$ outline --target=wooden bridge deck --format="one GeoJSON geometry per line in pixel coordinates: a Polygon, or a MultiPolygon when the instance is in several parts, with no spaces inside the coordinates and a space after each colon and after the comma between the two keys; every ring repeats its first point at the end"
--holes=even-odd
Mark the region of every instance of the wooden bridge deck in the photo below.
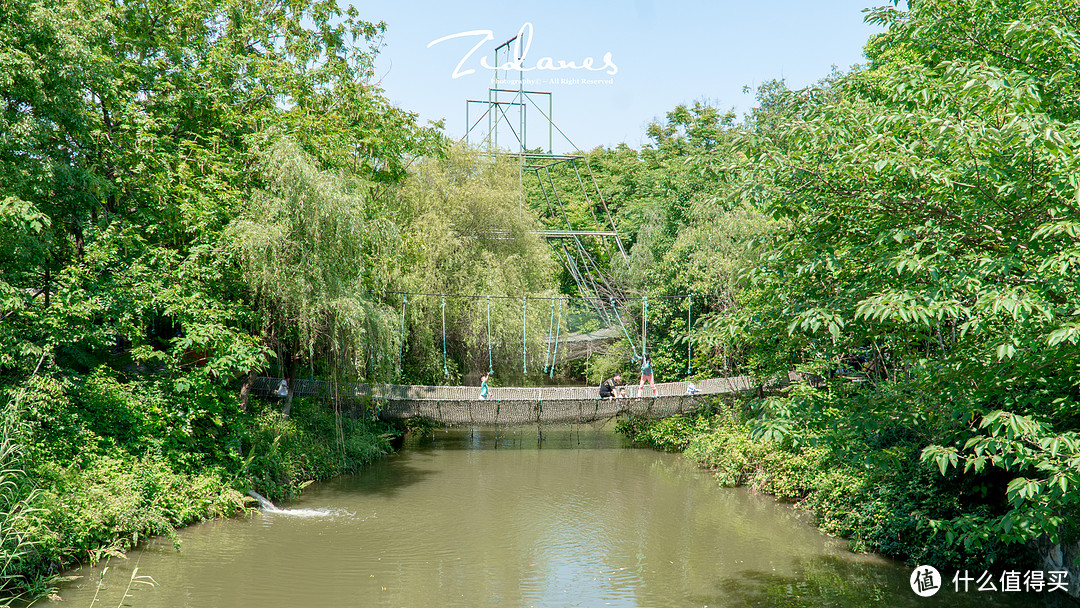
{"type": "MultiPolygon", "coordinates": [[[[756,390],[757,385],[751,377],[741,376],[703,380],[692,384],[700,391],[693,395],[686,395],[690,382],[657,383],[658,396],[654,398],[647,386],[644,392],[648,397],[636,398],[637,385],[625,385],[629,398],[599,399],[597,387],[490,387],[487,400],[480,400],[478,386],[375,385],[359,383],[339,383],[336,394],[345,401],[373,400],[378,417],[386,420],[425,417],[444,424],[475,424],[581,423],[607,419],[621,413],[651,418],[660,418],[691,411],[700,406],[704,397],[756,390]]],[[[332,396],[329,382],[296,379],[293,386],[294,396],[332,396]]],[[[257,394],[272,395],[281,378],[260,377],[252,389],[257,394]]]]}

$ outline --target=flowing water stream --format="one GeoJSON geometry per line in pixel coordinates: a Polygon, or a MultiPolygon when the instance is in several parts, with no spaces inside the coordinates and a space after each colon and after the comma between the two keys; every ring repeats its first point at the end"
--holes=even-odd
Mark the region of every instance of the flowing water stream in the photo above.
{"type": "Polygon", "coordinates": [[[324,607],[534,607],[915,606],[1043,606],[1048,595],[953,593],[951,587],[930,599],[918,598],[909,587],[910,568],[880,557],[850,554],[845,541],[824,536],[798,511],[748,490],[719,488],[710,476],[678,456],[629,447],[608,429],[588,427],[547,430],[539,448],[535,429],[438,431],[433,438],[410,441],[403,450],[357,474],[310,486],[299,500],[248,516],[206,523],[182,530],[180,552],[166,539],[154,539],[124,558],[77,570],[59,592],[68,607],[324,607]],[[131,580],[135,568],[156,584],[131,580]]]}

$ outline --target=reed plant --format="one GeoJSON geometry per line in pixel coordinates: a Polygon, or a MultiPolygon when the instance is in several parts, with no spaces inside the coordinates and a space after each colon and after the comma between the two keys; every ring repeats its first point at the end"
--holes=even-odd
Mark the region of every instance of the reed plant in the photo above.
{"type": "Polygon", "coordinates": [[[26,562],[32,558],[37,544],[28,532],[40,510],[31,506],[37,491],[31,484],[23,458],[23,446],[19,443],[20,431],[19,410],[22,400],[21,392],[0,411],[0,597],[0,606],[8,606],[31,590],[31,586],[43,584],[28,580],[23,576],[26,562]]]}

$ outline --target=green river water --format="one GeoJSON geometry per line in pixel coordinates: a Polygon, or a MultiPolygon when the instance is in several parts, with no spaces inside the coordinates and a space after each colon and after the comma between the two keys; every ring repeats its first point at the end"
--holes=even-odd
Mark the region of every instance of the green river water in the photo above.
{"type": "Polygon", "coordinates": [[[956,593],[949,587],[933,598],[918,598],[909,587],[910,568],[882,557],[850,554],[845,541],[820,534],[804,514],[750,490],[719,488],[710,475],[676,455],[629,447],[609,429],[586,426],[572,429],[545,429],[545,439],[539,448],[536,429],[438,431],[433,438],[409,441],[403,450],[357,474],[310,486],[299,500],[251,516],[211,522],[182,530],[179,552],[168,539],[154,539],[124,558],[77,570],[59,591],[63,604],[41,601],[34,606],[170,608],[187,607],[516,607],[953,606],[1047,606],[1051,594],[956,593]],[[130,583],[135,568],[156,584],[130,583]]]}

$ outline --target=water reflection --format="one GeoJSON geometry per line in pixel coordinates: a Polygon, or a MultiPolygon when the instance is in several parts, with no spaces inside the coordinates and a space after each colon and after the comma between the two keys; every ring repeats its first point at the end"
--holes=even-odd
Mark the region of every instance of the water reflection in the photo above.
{"type": "Polygon", "coordinates": [[[1076,602],[1062,594],[968,592],[955,593],[949,580],[943,581],[942,589],[932,597],[922,598],[911,592],[908,580],[910,570],[888,562],[837,556],[801,560],[794,568],[795,574],[787,575],[752,570],[718,578],[714,594],[695,598],[700,605],[719,606],[766,606],[780,608],[815,608],[827,606],[880,606],[892,608],[983,608],[991,606],[1033,606],[1063,608],[1077,606],[1076,602]]]}
{"type": "MultiPolygon", "coordinates": [[[[909,569],[885,559],[849,554],[844,541],[822,536],[800,512],[750,491],[718,488],[710,476],[677,456],[628,447],[611,429],[586,426],[544,430],[544,442],[537,444],[536,428],[438,431],[432,437],[411,439],[403,451],[357,474],[310,486],[300,500],[278,506],[285,511],[194,526],[181,532],[183,551],[176,553],[168,542],[154,540],[124,563],[113,560],[97,605],[118,606],[134,565],[157,581],[158,587],[136,589],[126,604],[138,607],[229,606],[271,608],[290,606],[480,607],[535,606],[699,607],[704,606],[1032,606],[1047,599],[1039,596],[1001,597],[975,593],[922,600],[908,589],[909,569]],[[295,517],[290,512],[320,515],[295,517]]],[[[69,605],[90,606],[101,569],[85,568],[76,573],[85,577],[60,590],[69,605]]]]}
{"type": "Polygon", "coordinates": [[[428,435],[408,437],[405,446],[411,451],[429,452],[435,450],[546,449],[550,450],[567,449],[612,449],[633,447],[625,437],[614,433],[611,421],[575,425],[558,425],[487,427],[455,427],[438,429],[428,435]]]}

